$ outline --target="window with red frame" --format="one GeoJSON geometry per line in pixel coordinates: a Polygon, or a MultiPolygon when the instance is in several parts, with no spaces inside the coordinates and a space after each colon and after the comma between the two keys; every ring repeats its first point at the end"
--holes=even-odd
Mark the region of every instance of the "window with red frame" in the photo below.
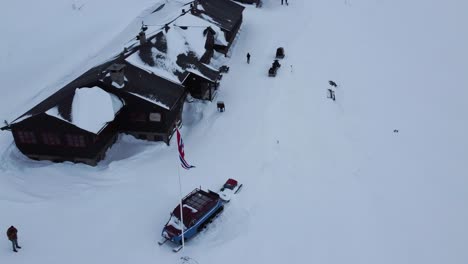
{"type": "Polygon", "coordinates": [[[30,131],[18,131],[17,134],[17,138],[18,138],[20,143],[27,144],[36,144],[37,142],[34,132],[30,131]]]}
{"type": "Polygon", "coordinates": [[[61,144],[61,142],[60,138],[57,134],[44,132],[43,134],[42,132],[42,139],[43,143],[47,145],[51,145],[56,146],[61,144]]]}
{"type": "Polygon", "coordinates": [[[85,139],[83,135],[74,135],[68,134],[65,136],[67,143],[67,145],[73,147],[86,147],[85,139]]]}

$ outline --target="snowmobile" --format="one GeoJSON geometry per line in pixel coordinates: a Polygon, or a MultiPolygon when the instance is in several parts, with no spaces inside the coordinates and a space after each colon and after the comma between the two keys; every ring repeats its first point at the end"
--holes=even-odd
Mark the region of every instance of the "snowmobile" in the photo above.
{"type": "Polygon", "coordinates": [[[229,178],[220,190],[220,192],[218,193],[220,197],[223,201],[228,202],[230,201],[234,194],[236,194],[242,189],[243,185],[238,183],[236,180],[229,178]]]}

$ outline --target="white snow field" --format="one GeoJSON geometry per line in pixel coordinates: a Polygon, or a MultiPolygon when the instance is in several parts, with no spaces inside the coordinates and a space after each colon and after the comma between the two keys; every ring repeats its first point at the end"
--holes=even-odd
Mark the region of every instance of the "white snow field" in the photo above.
{"type": "MultiPolygon", "coordinates": [[[[0,264],[74,264],[181,263],[180,256],[189,256],[201,264],[230,263],[415,264],[468,264],[468,122],[468,28],[468,0],[289,0],[289,6],[280,6],[280,0],[264,0],[263,8],[247,6],[242,27],[230,59],[230,72],[224,76],[217,99],[226,102],[226,113],[217,113],[215,103],[185,104],[183,134],[187,160],[197,168],[187,171],[180,169],[184,195],[199,186],[217,191],[230,176],[243,184],[244,188],[226,207],[224,212],[203,232],[188,242],[183,252],[173,253],[169,245],[157,246],[161,231],[178,201],[178,161],[175,138],[170,146],[122,136],[97,166],[29,160],[18,151],[9,132],[0,132],[0,230],[16,225],[22,250],[15,254],[5,236],[0,241],[0,264]],[[266,76],[277,48],[283,46],[286,54],[276,78],[266,76]],[[329,79],[337,82],[336,102],[326,98],[329,79]],[[245,63],[247,51],[252,55],[250,64],[245,63]]],[[[11,121],[80,73],[85,68],[106,59],[138,32],[140,18],[151,6],[158,6],[156,0],[42,1],[23,0],[0,2],[0,78],[1,88],[0,118],[11,121]],[[71,8],[74,3],[83,7],[79,10],[71,8]]]]}

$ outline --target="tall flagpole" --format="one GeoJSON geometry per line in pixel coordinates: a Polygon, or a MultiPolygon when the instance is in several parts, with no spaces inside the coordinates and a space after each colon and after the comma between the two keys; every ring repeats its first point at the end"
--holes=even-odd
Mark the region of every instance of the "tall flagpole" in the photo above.
{"type": "Polygon", "coordinates": [[[183,199],[182,194],[181,180],[180,173],[180,168],[178,165],[178,170],[179,186],[180,204],[180,216],[181,226],[182,244],[182,251],[184,248],[184,230],[185,232],[184,228],[183,215],[183,211],[182,206],[183,208],[182,199],[183,199]]]}

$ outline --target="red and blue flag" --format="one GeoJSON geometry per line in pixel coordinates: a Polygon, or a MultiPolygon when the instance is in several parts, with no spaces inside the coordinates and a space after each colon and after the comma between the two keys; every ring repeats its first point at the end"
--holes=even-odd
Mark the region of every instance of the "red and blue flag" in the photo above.
{"type": "Polygon", "coordinates": [[[190,165],[185,159],[184,146],[182,138],[178,129],[179,128],[176,128],[177,138],[178,147],[180,162],[181,160],[181,165],[183,168],[189,170],[187,169],[195,168],[195,166],[190,165]]]}

